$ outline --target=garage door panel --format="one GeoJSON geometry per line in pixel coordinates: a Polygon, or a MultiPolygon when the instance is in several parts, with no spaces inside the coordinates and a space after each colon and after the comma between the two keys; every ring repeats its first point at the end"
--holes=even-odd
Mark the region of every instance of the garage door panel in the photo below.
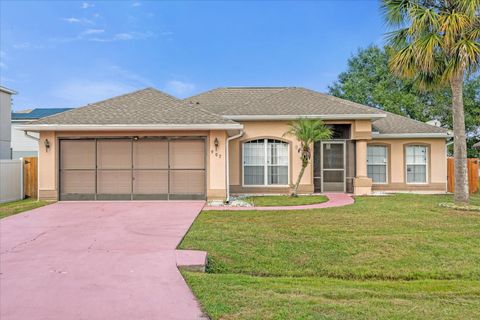
{"type": "Polygon", "coordinates": [[[134,168],[139,169],[168,169],[168,140],[139,140],[134,142],[133,147],[133,154],[134,168]]]}
{"type": "Polygon", "coordinates": [[[61,140],[60,146],[61,150],[60,159],[60,165],[61,169],[95,169],[95,140],[61,140]]]}
{"type": "Polygon", "coordinates": [[[61,170],[61,183],[60,187],[61,199],[80,200],[93,200],[95,196],[95,170],[61,170]]]}
{"type": "Polygon", "coordinates": [[[134,194],[168,194],[168,170],[134,170],[134,194]]]}
{"type": "Polygon", "coordinates": [[[203,140],[175,140],[170,142],[170,169],[205,169],[205,144],[203,140]]]}
{"type": "Polygon", "coordinates": [[[97,199],[102,200],[118,200],[122,199],[129,200],[131,197],[132,186],[131,171],[129,170],[97,170],[97,199]]]}
{"type": "Polygon", "coordinates": [[[205,194],[205,175],[203,170],[170,170],[170,194],[205,194]]]}
{"type": "Polygon", "coordinates": [[[122,140],[97,140],[97,167],[100,169],[130,169],[132,166],[132,140],[122,140]]]}
{"type": "Polygon", "coordinates": [[[103,139],[67,140],[60,140],[60,200],[147,200],[205,199],[206,190],[205,149],[205,139],[168,138],[115,139],[101,138],[103,139]]]}

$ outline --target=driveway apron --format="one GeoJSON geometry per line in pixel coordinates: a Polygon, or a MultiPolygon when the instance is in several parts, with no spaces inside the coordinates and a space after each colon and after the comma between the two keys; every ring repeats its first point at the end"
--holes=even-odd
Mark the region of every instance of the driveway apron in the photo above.
{"type": "Polygon", "coordinates": [[[202,201],[182,202],[61,202],[0,220],[0,318],[5,320],[30,319],[191,319],[203,319],[199,305],[177,268],[175,257],[175,249],[204,205],[202,201]]]}

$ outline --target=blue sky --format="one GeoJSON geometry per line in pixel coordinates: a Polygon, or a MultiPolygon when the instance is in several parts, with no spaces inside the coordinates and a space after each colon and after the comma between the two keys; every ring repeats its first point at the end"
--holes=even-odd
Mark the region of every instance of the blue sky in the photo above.
{"type": "Polygon", "coordinates": [[[19,91],[14,100],[14,109],[41,107],[75,107],[138,89],[152,86],[178,97],[185,97],[220,86],[302,86],[325,92],[327,88],[346,67],[347,59],[360,47],[383,43],[385,28],[377,1],[315,1],[211,2],[103,1],[2,1],[0,5],[0,68],[1,85],[19,91]]]}

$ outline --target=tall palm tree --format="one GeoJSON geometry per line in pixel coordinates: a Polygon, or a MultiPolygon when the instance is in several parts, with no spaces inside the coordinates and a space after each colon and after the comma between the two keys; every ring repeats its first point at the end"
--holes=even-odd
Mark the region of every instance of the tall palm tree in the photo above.
{"type": "Polygon", "coordinates": [[[388,33],[388,41],[391,47],[391,54],[389,64],[392,71],[399,76],[415,79],[422,88],[437,88],[441,86],[450,86],[452,93],[452,105],[454,140],[455,176],[455,202],[459,204],[467,204],[469,199],[468,188],[468,175],[466,163],[466,144],[463,99],[463,81],[466,75],[478,71],[480,56],[480,0],[383,0],[382,8],[387,22],[395,31],[388,33]]]}
{"type": "Polygon", "coordinates": [[[308,119],[300,119],[289,123],[289,129],[283,135],[293,135],[300,142],[300,146],[298,149],[302,163],[302,167],[297,178],[296,182],[292,187],[292,191],[291,196],[298,196],[298,187],[305,170],[308,165],[311,158],[311,151],[314,143],[321,140],[330,139],[332,135],[331,129],[324,124],[322,120],[308,119]]]}

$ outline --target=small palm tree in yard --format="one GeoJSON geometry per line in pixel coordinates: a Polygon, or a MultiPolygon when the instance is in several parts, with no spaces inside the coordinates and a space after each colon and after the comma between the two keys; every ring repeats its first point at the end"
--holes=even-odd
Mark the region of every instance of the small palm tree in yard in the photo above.
{"type": "Polygon", "coordinates": [[[463,84],[464,78],[478,70],[480,59],[480,0],[383,0],[382,8],[388,24],[396,30],[388,34],[388,40],[391,47],[390,68],[397,75],[416,80],[422,88],[438,88],[444,86],[449,86],[452,92],[452,106],[454,141],[455,175],[455,203],[460,204],[465,204],[469,202],[467,169],[466,162],[466,143],[463,98],[463,84]]]}
{"type": "Polygon", "coordinates": [[[306,168],[308,165],[311,158],[313,144],[318,141],[323,140],[330,139],[332,135],[331,129],[326,126],[321,120],[309,119],[300,119],[290,123],[288,131],[283,135],[293,135],[300,143],[298,150],[302,163],[302,167],[295,183],[292,187],[292,191],[291,196],[297,196],[299,184],[306,168]]]}

